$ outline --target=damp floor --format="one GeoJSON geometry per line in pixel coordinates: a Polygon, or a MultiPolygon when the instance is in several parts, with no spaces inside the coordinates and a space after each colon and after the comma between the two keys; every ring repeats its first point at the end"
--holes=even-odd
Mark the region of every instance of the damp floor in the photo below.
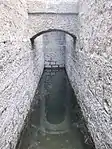
{"type": "Polygon", "coordinates": [[[34,101],[31,108],[30,115],[27,127],[26,128],[20,141],[20,149],[92,149],[91,146],[86,144],[85,141],[84,137],[84,133],[82,133],[78,126],[80,119],[78,115],[80,109],[77,103],[77,100],[74,94],[71,86],[68,79],[65,69],[45,69],[40,81],[39,85],[35,94],[34,101]]]}

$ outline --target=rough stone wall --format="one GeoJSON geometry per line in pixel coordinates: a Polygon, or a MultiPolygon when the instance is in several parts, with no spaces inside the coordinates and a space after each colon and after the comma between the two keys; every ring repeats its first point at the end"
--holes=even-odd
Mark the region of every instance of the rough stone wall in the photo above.
{"type": "Polygon", "coordinates": [[[42,74],[44,67],[44,51],[43,46],[44,48],[43,43],[43,36],[41,36],[37,37],[34,41],[33,56],[34,71],[36,81],[35,79],[36,83],[40,78],[42,74]]]}
{"type": "Polygon", "coordinates": [[[70,14],[72,13],[77,14],[78,12],[78,1],[80,0],[27,0],[28,9],[28,13],[44,13],[42,12],[47,13],[63,13],[61,14],[65,13],[68,14],[66,13],[70,14]]]}
{"type": "Polygon", "coordinates": [[[78,11],[78,0],[57,0],[59,1],[53,0],[28,0],[27,3],[28,7],[29,23],[29,32],[30,38],[36,34],[42,31],[44,31],[50,29],[59,29],[67,31],[72,34],[76,35],[77,37],[77,33],[78,25],[77,27],[78,11]]]}
{"type": "Polygon", "coordinates": [[[81,105],[83,113],[85,117],[88,122],[88,127],[93,139],[95,143],[96,149],[112,149],[112,60],[112,5],[112,0],[105,1],[107,0],[84,0],[86,1],[81,0],[80,3],[79,17],[80,33],[80,48],[79,45],[76,46],[75,55],[69,59],[69,64],[67,68],[67,71],[73,87],[78,97],[80,105],[81,105]]]}
{"type": "MultiPolygon", "coordinates": [[[[26,4],[25,0],[0,0],[0,149],[14,149],[16,145],[18,137],[29,109],[31,101],[32,101],[36,86],[37,86],[38,78],[36,81],[36,77],[33,72],[34,70],[33,56],[33,52],[31,50],[30,42],[28,38],[27,31],[28,33],[27,23],[28,17],[26,9],[26,4]]],[[[41,66],[40,68],[40,72],[42,70],[41,66]]]]}
{"type": "MultiPolygon", "coordinates": [[[[69,61],[73,60],[76,55],[75,50],[76,52],[75,46],[76,48],[76,42],[75,44],[76,40],[75,42],[74,40],[71,36],[66,34],[66,42],[65,55],[65,66],[67,71],[69,71],[70,65],[72,65],[74,65],[73,61],[71,64],[70,63],[69,61]]],[[[70,72],[72,72],[71,70],[70,72]]]]}
{"type": "Polygon", "coordinates": [[[44,64],[45,62],[45,67],[50,67],[48,68],[55,67],[64,67],[65,63],[65,45],[66,43],[65,38],[65,34],[62,32],[51,32],[43,34],[43,44],[44,56],[45,60],[44,64]]]}
{"type": "Polygon", "coordinates": [[[73,14],[54,14],[50,13],[50,14],[45,13],[47,14],[41,13],[38,13],[34,14],[29,14],[29,20],[28,18],[29,24],[28,22],[29,26],[29,34],[31,39],[35,34],[36,34],[42,31],[44,31],[50,29],[59,29],[67,31],[72,34],[76,35],[77,37],[78,28],[77,24],[78,20],[78,16],[73,14]]]}
{"type": "Polygon", "coordinates": [[[67,36],[66,40],[68,41],[67,46],[66,53],[66,66],[67,72],[72,84],[73,88],[77,95],[83,112],[85,117],[88,122],[88,127],[91,134],[95,143],[97,149],[111,149],[112,147],[112,75],[112,25],[112,4],[111,0],[105,1],[107,0],[80,0],[79,19],[79,25],[78,22],[78,18],[76,12],[71,12],[73,7],[69,7],[67,14],[60,8],[59,13],[60,14],[56,14],[58,9],[59,3],[56,6],[55,12],[52,12],[52,7],[49,5],[47,14],[41,11],[41,13],[35,12],[29,12],[29,29],[28,31],[27,21],[28,19],[27,8],[25,0],[0,0],[0,149],[14,149],[20,132],[27,114],[30,107],[30,104],[33,98],[35,90],[43,70],[43,54],[41,45],[38,45],[42,42],[41,38],[34,41],[39,43],[35,45],[35,49],[31,49],[29,38],[41,31],[46,30],[50,28],[54,29],[62,29],[71,33],[77,36],[77,43],[74,51],[74,41],[67,36]],[[30,37],[27,36],[28,32],[30,37]],[[61,12],[64,12],[61,16],[61,12]]]}

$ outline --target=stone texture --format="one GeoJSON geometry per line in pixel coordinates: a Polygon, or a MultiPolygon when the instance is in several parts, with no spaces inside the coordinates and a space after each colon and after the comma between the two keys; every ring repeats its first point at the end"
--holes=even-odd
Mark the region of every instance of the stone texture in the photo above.
{"type": "Polygon", "coordinates": [[[78,15],[72,14],[71,15],[67,14],[43,14],[40,13],[36,14],[29,14],[28,22],[29,28],[29,34],[30,38],[31,38],[38,33],[49,29],[60,29],[66,31],[67,31],[72,34],[76,36],[77,38],[78,34],[78,23],[77,25],[78,19],[78,15]]]}
{"type": "Polygon", "coordinates": [[[112,109],[112,54],[112,1],[110,0],[107,1],[103,0],[96,1],[92,0],[84,0],[86,1],[80,0],[79,19],[79,36],[80,42],[76,44],[76,49],[74,53],[76,55],[68,54],[72,57],[68,59],[67,71],[73,87],[76,93],[79,100],[79,103],[82,109],[84,115],[88,123],[88,127],[94,141],[97,149],[112,149],[112,113],[111,115],[112,109]]]}
{"type": "Polygon", "coordinates": [[[43,48],[45,61],[45,65],[46,69],[48,67],[64,67],[65,61],[65,45],[66,43],[65,38],[65,34],[62,32],[49,32],[51,33],[47,33],[43,34],[43,48]]]}
{"type": "Polygon", "coordinates": [[[28,8],[25,0],[1,0],[0,3],[0,149],[14,149],[16,145],[18,137],[22,128],[32,100],[34,95],[34,93],[44,68],[44,61],[43,40],[42,36],[37,38],[34,43],[34,48],[31,47],[29,39],[36,34],[47,29],[62,29],[77,36],[76,44],[70,36],[66,34],[66,40],[65,63],[67,72],[72,85],[77,96],[84,115],[88,123],[88,127],[96,146],[96,149],[112,149],[112,74],[112,0],[80,0],[79,4],[75,1],[69,0],[65,0],[65,2],[53,0],[52,2],[48,0],[46,1],[28,1],[28,8]],[[67,10],[66,3],[70,3],[67,10]],[[40,2],[42,6],[37,6],[40,2]]]}
{"type": "MultiPolygon", "coordinates": [[[[0,149],[14,149],[16,145],[18,137],[29,109],[30,107],[31,102],[33,98],[36,87],[39,80],[39,75],[38,77],[33,73],[34,69],[33,61],[33,51],[32,53],[31,48],[30,41],[28,35],[28,28],[27,24],[28,20],[27,7],[25,0],[12,0],[8,1],[1,0],[0,3],[0,149]]],[[[41,66],[40,68],[41,63],[41,61],[38,66],[40,69],[41,74],[42,72],[42,68],[41,66]]]]}
{"type": "Polygon", "coordinates": [[[29,0],[27,1],[28,7],[28,13],[59,13],[63,14],[63,13],[67,14],[65,13],[71,14],[69,13],[74,14],[72,13],[77,14],[78,12],[78,0],[63,0],[65,1],[59,0],[51,0],[53,1],[49,0],[35,0],[31,1],[33,0],[29,0]]]}
{"type": "Polygon", "coordinates": [[[43,41],[43,36],[40,36],[36,38],[34,42],[33,54],[33,58],[34,70],[35,78],[36,78],[35,82],[37,82],[40,78],[40,77],[42,74],[44,66],[44,56],[43,41]],[[37,78],[38,76],[38,80],[37,78]]]}

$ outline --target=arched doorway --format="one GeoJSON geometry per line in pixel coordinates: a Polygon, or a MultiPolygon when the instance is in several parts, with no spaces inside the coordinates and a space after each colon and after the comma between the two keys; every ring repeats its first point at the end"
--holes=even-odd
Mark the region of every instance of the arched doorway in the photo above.
{"type": "Polygon", "coordinates": [[[72,49],[74,49],[76,44],[76,36],[72,34],[67,31],[62,30],[58,29],[50,29],[38,33],[31,38],[32,48],[35,49],[36,54],[39,49],[39,53],[36,55],[38,55],[43,52],[44,53],[40,55],[43,55],[44,63],[44,67],[47,68],[59,68],[65,67],[66,56],[67,54],[66,49],[68,48],[70,49],[70,47],[67,46],[69,45],[72,46],[72,49]],[[70,45],[72,43],[68,43],[72,40],[73,45],[70,45]],[[69,36],[70,40],[67,40],[69,36]],[[41,48],[41,52],[40,50],[41,48]]]}

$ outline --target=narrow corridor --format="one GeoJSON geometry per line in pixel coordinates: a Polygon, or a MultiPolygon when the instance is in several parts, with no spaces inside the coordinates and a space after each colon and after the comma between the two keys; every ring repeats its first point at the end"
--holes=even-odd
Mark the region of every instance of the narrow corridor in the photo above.
{"type": "Polygon", "coordinates": [[[79,128],[80,119],[79,115],[80,111],[80,108],[78,108],[77,100],[74,94],[71,86],[68,79],[66,72],[64,68],[58,69],[54,68],[52,69],[45,69],[41,79],[38,87],[39,93],[35,94],[35,97],[33,105],[31,111],[31,113],[28,126],[23,136],[21,141],[21,145],[20,149],[73,149],[91,149],[91,146],[88,145],[84,143],[84,134],[82,134],[79,128]]]}

